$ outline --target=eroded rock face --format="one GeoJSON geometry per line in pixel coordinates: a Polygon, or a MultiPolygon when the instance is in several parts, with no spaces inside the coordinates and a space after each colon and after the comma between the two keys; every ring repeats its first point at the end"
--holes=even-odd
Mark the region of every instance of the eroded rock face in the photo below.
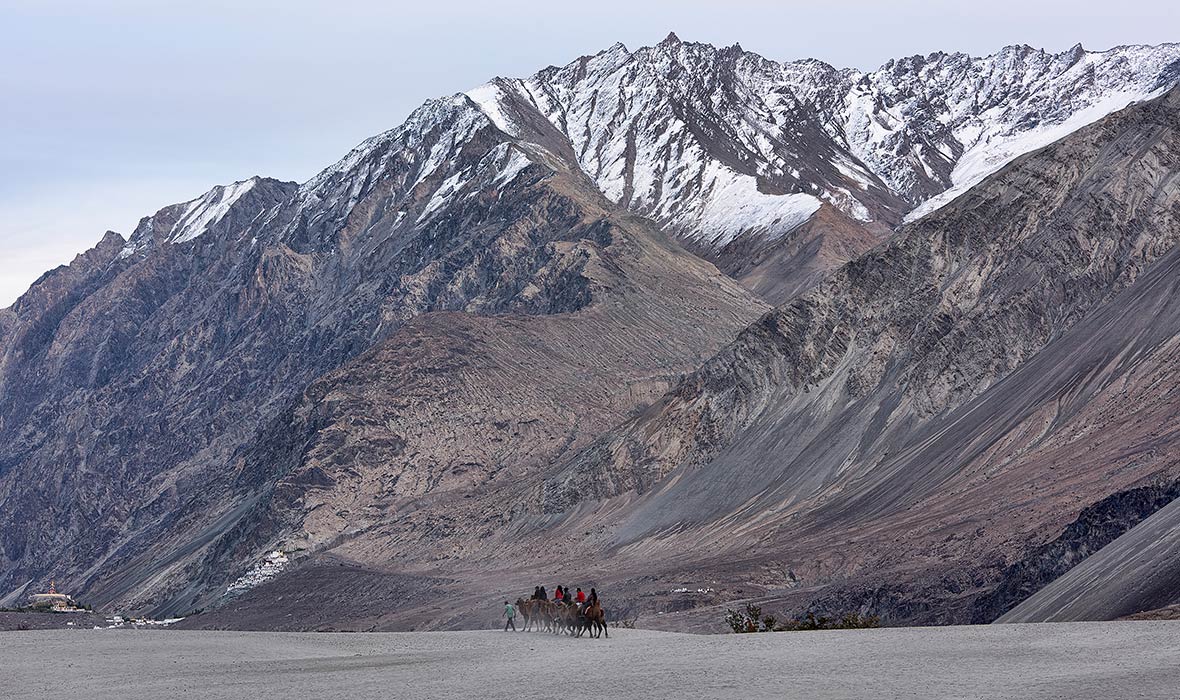
{"type": "Polygon", "coordinates": [[[302,186],[259,179],[224,187],[145,219],[128,242],[113,234],[74,265],[51,274],[5,315],[2,471],[4,586],[51,573],[72,583],[98,604],[170,604],[180,613],[196,608],[275,538],[306,531],[312,550],[392,513],[404,499],[481,483],[503,469],[532,465],[588,439],[658,395],[765,309],[765,305],[710,265],[677,248],[647,222],[618,211],[566,159],[546,121],[524,143],[502,132],[465,96],[424,105],[403,127],[365,142],[339,163],[302,186]],[[537,441],[499,451],[482,442],[502,430],[505,439],[538,425],[537,441]],[[417,395],[380,391],[383,380],[400,390],[402,379],[417,384],[417,395]],[[548,333],[531,318],[559,318],[548,333]],[[306,430],[271,438],[273,430],[306,430]]]}

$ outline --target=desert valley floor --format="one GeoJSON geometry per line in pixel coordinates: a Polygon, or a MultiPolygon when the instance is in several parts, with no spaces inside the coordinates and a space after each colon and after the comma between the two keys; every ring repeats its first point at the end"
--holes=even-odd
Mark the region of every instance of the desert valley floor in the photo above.
{"type": "Polygon", "coordinates": [[[21,688],[24,697],[119,699],[224,698],[428,698],[432,697],[597,698],[770,697],[829,698],[864,697],[927,698],[1175,698],[1180,678],[1180,624],[1157,621],[976,626],[708,636],[621,629],[612,630],[610,639],[576,639],[539,633],[504,633],[496,631],[343,634],[119,630],[0,632],[0,689],[21,688]]]}

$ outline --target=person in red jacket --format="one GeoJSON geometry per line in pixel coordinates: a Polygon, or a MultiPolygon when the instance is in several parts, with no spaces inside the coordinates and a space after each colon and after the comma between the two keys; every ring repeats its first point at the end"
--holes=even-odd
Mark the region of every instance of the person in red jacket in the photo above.
{"type": "Polygon", "coordinates": [[[553,598],[554,601],[559,603],[563,602],[563,594],[561,586],[557,586],[555,590],[553,598]]]}
{"type": "Polygon", "coordinates": [[[579,586],[576,590],[576,595],[575,599],[578,605],[580,606],[586,602],[586,595],[579,586]]]}

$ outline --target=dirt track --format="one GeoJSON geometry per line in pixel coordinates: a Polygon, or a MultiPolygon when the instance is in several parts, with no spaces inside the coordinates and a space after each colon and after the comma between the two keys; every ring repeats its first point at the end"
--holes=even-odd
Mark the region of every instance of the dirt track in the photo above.
{"type": "Polygon", "coordinates": [[[1180,676],[1180,624],[1165,622],[1120,622],[704,636],[615,629],[610,640],[571,639],[536,633],[479,632],[335,634],[89,630],[0,633],[0,696],[37,698],[264,698],[271,700],[291,698],[564,697],[682,698],[686,697],[921,698],[1175,698],[1180,676]],[[585,679],[573,665],[588,664],[596,671],[585,679]]]}

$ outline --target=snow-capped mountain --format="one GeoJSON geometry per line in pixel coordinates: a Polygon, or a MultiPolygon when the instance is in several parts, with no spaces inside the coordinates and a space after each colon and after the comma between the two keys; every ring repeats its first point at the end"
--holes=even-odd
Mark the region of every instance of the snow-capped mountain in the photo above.
{"type": "MultiPolygon", "coordinates": [[[[1180,79],[1180,44],[1050,54],[1018,46],[983,59],[944,53],[898,60],[868,74],[812,61],[778,63],[744,51],[669,39],[632,52],[621,45],[521,79],[498,78],[469,92],[427,102],[398,127],[367,140],[303,185],[255,177],[146,216],[128,239],[112,232],[69,266],[50,271],[0,317],[0,605],[29,581],[62,574],[96,602],[183,613],[211,602],[277,544],[304,557],[335,552],[382,577],[397,569],[453,575],[457,593],[469,596],[466,562],[485,555],[531,576],[616,526],[619,507],[653,517],[631,533],[672,532],[687,503],[719,519],[698,531],[748,553],[747,525],[790,528],[715,499],[715,488],[785,504],[833,474],[866,479],[842,483],[850,500],[927,424],[991,389],[1174,247],[1176,92],[1081,129],[1114,109],[1164,91],[1180,79]],[[972,188],[967,200],[898,230],[1013,158],[1077,128],[1072,136],[972,188]],[[689,491],[652,502],[664,476],[683,466],[689,491]],[[615,499],[565,514],[598,494],[615,499]],[[778,474],[782,494],[758,486],[778,474]],[[544,539],[563,521],[562,540],[544,539]]],[[[300,590],[339,591],[336,564],[314,586],[315,562],[277,577],[300,590]]],[[[680,572],[680,536],[614,553],[634,561],[661,550],[680,572]]],[[[931,460],[897,463],[900,494],[931,460]]],[[[354,600],[337,599],[316,608],[355,609],[354,600]]],[[[432,578],[419,602],[444,589],[432,578]]]]}
{"type": "MultiPolygon", "coordinates": [[[[146,216],[127,240],[113,232],[69,266],[50,271],[10,308],[0,310],[0,604],[17,586],[51,568],[96,599],[157,596],[143,580],[104,578],[136,557],[169,548],[207,526],[226,536],[225,526],[247,517],[304,519],[307,483],[346,482],[365,470],[324,465],[288,481],[278,454],[288,449],[269,442],[252,457],[235,457],[284,424],[313,381],[351,364],[364,387],[418,383],[380,403],[403,437],[381,441],[383,478],[359,485],[356,502],[374,497],[380,511],[390,500],[469,485],[473,480],[571,448],[661,392],[767,309],[767,305],[705,261],[675,247],[651,224],[610,203],[578,169],[563,136],[538,114],[516,116],[518,138],[505,133],[470,98],[458,95],[425,103],[402,125],[368,140],[303,185],[253,177],[146,216]],[[468,434],[498,437],[471,452],[468,434]],[[466,388],[491,384],[507,388],[467,395],[466,388]],[[485,321],[491,316],[512,319],[499,328],[485,321]],[[373,351],[384,345],[398,360],[373,351]]],[[[236,567],[238,552],[205,542],[191,552],[208,559],[193,571],[224,589],[230,584],[208,560],[224,557],[236,567]]],[[[308,532],[334,528],[342,508],[332,507],[309,517],[308,532]]],[[[192,610],[187,593],[173,601],[192,610]]],[[[189,575],[174,569],[160,579],[189,575]]]]}
{"type": "MultiPolygon", "coordinates": [[[[468,93],[489,114],[519,113],[530,108],[539,112],[567,137],[581,168],[609,198],[651,218],[685,239],[715,251],[752,231],[774,239],[799,226],[827,202],[858,221],[897,220],[896,210],[905,206],[845,146],[827,135],[819,116],[784,86],[780,65],[734,47],[719,50],[709,45],[684,43],[672,36],[657,46],[630,52],[621,44],[560,68],[548,68],[527,79],[499,79],[468,93]]],[[[513,124],[500,118],[501,127],[512,131],[513,124]]]]}
{"type": "MultiPolygon", "coordinates": [[[[836,68],[816,60],[777,63],[740,48],[683,42],[673,34],[657,45],[631,51],[621,44],[526,78],[499,78],[465,93],[427,102],[398,127],[370,139],[299,188],[290,205],[276,206],[284,192],[265,198],[275,209],[256,221],[258,196],[243,197],[253,229],[268,228],[275,217],[285,220],[285,238],[332,240],[337,226],[353,217],[355,206],[377,185],[396,188],[398,202],[379,212],[365,212],[365,224],[408,229],[424,223],[450,201],[476,195],[489,182],[505,183],[529,165],[583,171],[607,198],[649,218],[764,297],[776,303],[812,285],[826,273],[881,241],[898,225],[931,212],[1015,158],[1132,103],[1154,97],[1180,81],[1180,44],[1123,47],[1091,53],[1078,46],[1058,54],[1016,45],[982,58],[946,52],[893,60],[873,72],[836,68]],[[470,164],[460,158],[492,129],[501,132],[495,147],[470,164]]],[[[225,216],[259,179],[226,186],[167,211],[167,243],[189,242],[225,216]]],[[[128,256],[156,233],[137,231],[125,251],[128,256]]]]}
{"type": "Polygon", "coordinates": [[[1127,105],[1157,96],[1180,80],[1180,44],[1120,47],[1103,52],[1088,52],[1079,45],[1059,54],[1015,45],[983,58],[946,52],[893,60],[873,72],[836,68],[815,60],[778,63],[741,49],[682,42],[673,34],[656,46],[630,51],[621,44],[561,67],[547,68],[526,79],[498,79],[468,93],[503,130],[514,130],[507,114],[532,107],[568,136],[582,168],[608,197],[667,226],[683,237],[718,249],[748,231],[781,236],[812,216],[825,201],[855,221],[895,223],[903,214],[912,219],[935,209],[1008,162],[1127,105]]]}

